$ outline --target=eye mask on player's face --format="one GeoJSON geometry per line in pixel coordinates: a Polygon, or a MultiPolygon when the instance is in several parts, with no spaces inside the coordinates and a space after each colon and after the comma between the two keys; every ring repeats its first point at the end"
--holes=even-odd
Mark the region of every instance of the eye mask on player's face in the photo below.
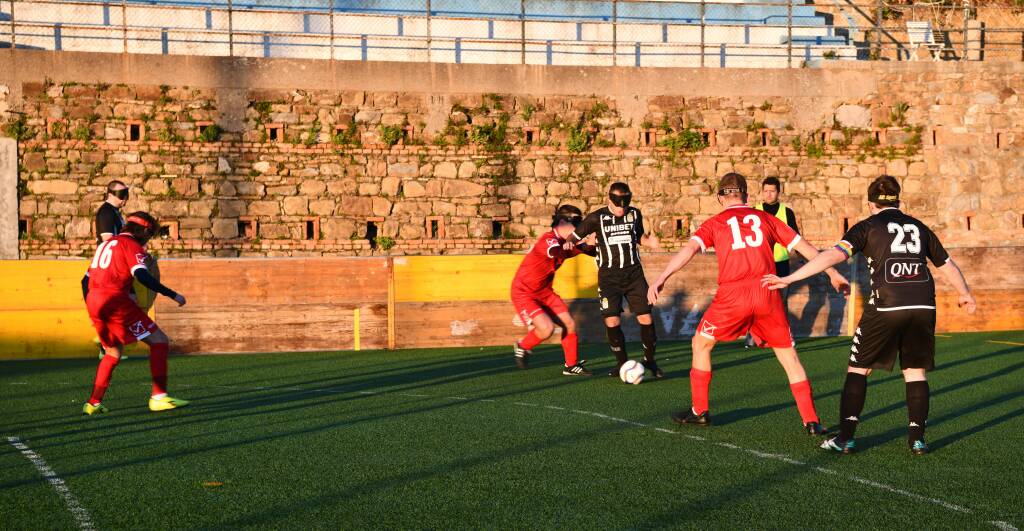
{"type": "Polygon", "coordinates": [[[109,191],[109,193],[117,198],[122,200],[126,200],[129,196],[129,190],[126,188],[122,189],[109,191]]]}
{"type": "Polygon", "coordinates": [[[622,208],[628,207],[630,203],[632,195],[631,193],[621,194],[610,193],[609,197],[613,205],[622,208]]]}

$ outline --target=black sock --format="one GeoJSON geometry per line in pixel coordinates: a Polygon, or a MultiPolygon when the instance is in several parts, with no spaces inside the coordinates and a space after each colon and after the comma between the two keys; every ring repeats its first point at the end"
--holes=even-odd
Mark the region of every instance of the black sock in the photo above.
{"type": "Polygon", "coordinates": [[[867,379],[866,375],[848,372],[846,378],[840,404],[840,439],[845,441],[852,440],[865,402],[866,395],[867,379]]]}
{"type": "Polygon", "coordinates": [[[655,355],[657,339],[655,325],[653,324],[640,324],[640,331],[644,354],[644,361],[646,365],[652,366],[656,366],[655,355]]]}
{"type": "Polygon", "coordinates": [[[627,361],[627,357],[624,334],[620,326],[616,326],[612,327],[606,326],[606,331],[608,340],[611,350],[620,366],[627,361]]]}
{"type": "Polygon", "coordinates": [[[909,419],[908,434],[908,444],[913,444],[913,442],[924,438],[924,433],[929,411],[929,403],[930,389],[927,381],[906,382],[906,399],[909,419]]]}

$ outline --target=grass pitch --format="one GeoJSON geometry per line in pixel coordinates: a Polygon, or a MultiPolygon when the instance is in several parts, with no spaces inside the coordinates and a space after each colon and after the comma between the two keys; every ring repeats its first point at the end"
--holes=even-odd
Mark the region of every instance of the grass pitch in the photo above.
{"type": "MultiPolygon", "coordinates": [[[[538,348],[530,371],[516,371],[508,348],[412,350],[395,352],[319,353],[171,358],[171,394],[195,401],[191,407],[161,414],[147,411],[148,362],[135,358],[119,365],[105,403],[112,413],[99,419],[79,416],[97,364],[91,360],[0,363],[0,443],[0,529],[79,528],[84,520],[98,529],[308,528],[901,528],[1005,529],[1024,526],[1024,331],[939,337],[938,369],[931,374],[932,402],[928,438],[933,454],[911,457],[905,443],[904,387],[898,374],[876,372],[869,381],[867,404],[858,435],[859,455],[835,456],[817,449],[818,439],[804,434],[783,372],[770,352],[726,343],[715,352],[711,402],[713,428],[675,427],[667,415],[689,404],[689,344],[661,344],[659,353],[670,379],[630,387],[603,375],[586,378],[560,376],[560,350],[552,346],[538,348]],[[48,465],[84,513],[72,512],[69,502],[11,437],[48,465]]],[[[822,421],[835,426],[849,340],[830,338],[801,340],[798,347],[813,384],[822,421]]],[[[585,345],[582,351],[597,374],[605,373],[612,363],[603,345],[585,345]]]]}

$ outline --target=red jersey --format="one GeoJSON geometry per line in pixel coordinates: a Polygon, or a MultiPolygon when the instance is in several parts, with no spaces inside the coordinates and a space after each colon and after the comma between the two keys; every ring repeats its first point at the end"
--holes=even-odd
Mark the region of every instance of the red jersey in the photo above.
{"type": "Polygon", "coordinates": [[[145,250],[130,234],[122,233],[101,244],[97,248],[88,272],[90,293],[94,291],[110,293],[111,292],[128,294],[133,281],[133,273],[140,268],[146,268],[145,262],[147,255],[145,250]]]}
{"type": "Polygon", "coordinates": [[[556,234],[554,229],[543,234],[531,248],[521,263],[517,271],[512,284],[513,291],[535,292],[551,287],[555,273],[565,260],[577,256],[583,252],[577,248],[567,252],[561,246],[566,242],[556,234]]]}
{"type": "Polygon", "coordinates": [[[790,251],[800,240],[800,236],[791,228],[775,216],[743,205],[736,205],[727,208],[703,223],[691,238],[698,243],[703,251],[714,248],[718,257],[719,267],[718,284],[723,285],[741,281],[759,281],[764,275],[775,274],[774,245],[778,243],[786,247],[790,251]]]}

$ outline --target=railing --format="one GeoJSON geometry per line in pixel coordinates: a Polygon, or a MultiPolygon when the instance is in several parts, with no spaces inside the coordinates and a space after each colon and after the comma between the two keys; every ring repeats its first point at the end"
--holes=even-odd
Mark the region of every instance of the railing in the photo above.
{"type": "Polygon", "coordinates": [[[829,60],[905,60],[926,59],[963,60],[1024,60],[1024,16],[1013,8],[872,3],[827,0],[815,5],[785,2],[589,0],[380,0],[359,2],[322,0],[92,1],[0,0],[0,46],[72,51],[354,60],[625,66],[790,67],[813,66],[829,60]],[[928,22],[932,39],[923,42],[907,29],[907,21],[928,22]]]}

